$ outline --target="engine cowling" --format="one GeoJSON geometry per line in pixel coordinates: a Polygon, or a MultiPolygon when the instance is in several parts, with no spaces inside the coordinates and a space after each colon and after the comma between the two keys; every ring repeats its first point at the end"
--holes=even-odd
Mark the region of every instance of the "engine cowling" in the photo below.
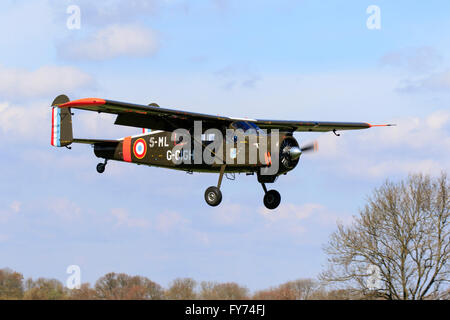
{"type": "Polygon", "coordinates": [[[296,139],[292,136],[288,136],[283,139],[280,144],[279,156],[280,164],[280,172],[284,172],[289,171],[295,168],[299,161],[302,152],[296,139]]]}

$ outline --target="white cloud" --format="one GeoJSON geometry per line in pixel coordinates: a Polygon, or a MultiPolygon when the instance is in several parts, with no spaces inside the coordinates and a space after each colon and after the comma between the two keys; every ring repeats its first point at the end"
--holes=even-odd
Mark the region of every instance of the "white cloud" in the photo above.
{"type": "Polygon", "coordinates": [[[147,228],[150,224],[149,220],[144,219],[132,218],[125,209],[119,208],[115,208],[111,210],[111,213],[114,218],[115,216],[116,222],[115,226],[118,227],[125,226],[123,227],[134,228],[147,228]]]}
{"type": "Polygon", "coordinates": [[[436,146],[449,150],[450,148],[450,137],[445,127],[450,125],[450,110],[438,110],[433,112],[425,117],[409,117],[396,119],[392,120],[398,125],[396,127],[380,128],[372,128],[360,135],[358,139],[365,143],[375,144],[382,147],[408,147],[414,149],[420,149],[425,152],[430,149],[436,146]]]}
{"type": "Polygon", "coordinates": [[[421,172],[438,175],[441,170],[449,170],[450,158],[450,134],[449,130],[450,124],[450,110],[438,110],[423,117],[409,117],[394,119],[397,127],[389,127],[373,128],[360,132],[356,135],[343,133],[343,137],[338,138],[332,135],[324,134],[318,138],[320,147],[319,152],[312,155],[321,161],[326,161],[328,164],[327,168],[336,172],[364,177],[375,178],[395,174],[406,174],[414,172],[421,172]]]}
{"type": "Polygon", "coordinates": [[[155,31],[136,25],[112,25],[99,30],[91,36],[83,40],[66,42],[59,47],[61,55],[68,58],[94,60],[101,60],[124,56],[142,57],[154,54],[158,49],[159,45],[157,35],[155,31]]]}
{"type": "Polygon", "coordinates": [[[446,110],[438,110],[430,115],[426,120],[426,123],[429,128],[433,130],[437,130],[443,128],[445,124],[450,123],[450,111],[446,110]]]}
{"type": "Polygon", "coordinates": [[[183,227],[190,221],[183,217],[179,214],[175,212],[164,212],[166,213],[159,214],[156,218],[156,229],[159,231],[167,233],[168,232],[178,228],[183,227]]]}
{"type": "Polygon", "coordinates": [[[442,61],[442,57],[438,53],[436,49],[432,47],[426,46],[419,47],[414,47],[404,48],[399,50],[391,51],[387,53],[379,60],[382,65],[401,68],[407,71],[416,72],[428,72],[436,68],[442,61]]]}
{"type": "Polygon", "coordinates": [[[310,203],[306,204],[300,206],[292,204],[282,204],[275,210],[270,210],[264,207],[260,207],[259,213],[263,215],[267,220],[272,222],[287,219],[303,220],[309,217],[314,213],[320,210],[323,210],[324,208],[321,204],[310,203]]]}
{"type": "Polygon", "coordinates": [[[8,134],[9,139],[14,139],[17,137],[22,138],[26,137],[30,138],[40,134],[43,124],[47,124],[49,135],[50,133],[50,122],[45,120],[49,119],[49,112],[50,108],[41,103],[37,103],[34,107],[29,107],[13,105],[8,102],[0,102],[0,134],[8,134]],[[38,134],[35,132],[38,131],[38,134]]]}
{"type": "Polygon", "coordinates": [[[10,205],[10,207],[13,211],[14,213],[18,213],[21,209],[21,207],[22,203],[18,201],[13,201],[10,205]]]}
{"type": "Polygon", "coordinates": [[[450,92],[450,70],[447,70],[442,71],[438,72],[422,77],[415,79],[409,79],[403,80],[401,85],[398,89],[399,91],[404,92],[432,91],[450,92]]]}
{"type": "Polygon", "coordinates": [[[4,210],[1,210],[0,208],[0,223],[6,223],[12,217],[16,214],[20,212],[22,204],[22,203],[16,200],[14,200],[10,205],[8,209],[4,210]]]}
{"type": "Polygon", "coordinates": [[[244,212],[249,210],[249,208],[246,208],[239,204],[235,203],[222,203],[213,216],[214,221],[221,225],[233,225],[242,221],[244,212]]]}
{"type": "MultiPolygon", "coordinates": [[[[135,21],[142,16],[147,16],[156,15],[164,4],[172,2],[167,0],[135,0],[131,1],[117,0],[92,1],[88,0],[78,0],[74,3],[80,6],[82,15],[82,24],[86,22],[86,25],[101,25],[105,23],[105,21],[117,21],[121,22],[135,21]]],[[[58,0],[59,1],[53,0],[52,4],[55,9],[55,12],[63,12],[68,5],[74,2],[69,0],[64,1],[58,0]]],[[[169,7],[173,10],[174,6],[169,7]]]]}
{"type": "MultiPolygon", "coordinates": [[[[11,142],[15,143],[19,140],[25,142],[39,142],[49,144],[51,131],[51,109],[50,107],[51,101],[37,100],[18,104],[5,101],[0,103],[0,137],[4,136],[9,138],[3,143],[11,142]]],[[[75,115],[72,117],[74,137],[81,138],[87,137],[91,138],[114,139],[129,135],[140,133],[138,128],[114,125],[115,116],[108,114],[98,114],[93,112],[73,111],[75,115]]]]}
{"type": "MultiPolygon", "coordinates": [[[[398,174],[399,172],[408,173],[412,173],[419,172],[426,173],[434,175],[438,175],[441,170],[441,166],[438,162],[431,159],[419,160],[404,160],[394,159],[396,160],[383,161],[375,163],[371,163],[364,171],[368,174],[374,177],[380,177],[387,176],[393,174],[398,174]]],[[[361,174],[365,174],[362,171],[361,174]]]]}
{"type": "Polygon", "coordinates": [[[450,70],[446,70],[441,72],[433,74],[427,78],[423,80],[418,84],[420,88],[426,89],[434,91],[450,91],[450,70]]]}
{"type": "Polygon", "coordinates": [[[224,80],[222,87],[223,89],[230,90],[236,87],[249,88],[254,88],[255,86],[262,78],[260,74],[254,70],[253,70],[247,65],[229,65],[215,72],[214,74],[224,80]]]}
{"type": "Polygon", "coordinates": [[[265,229],[278,230],[281,232],[287,232],[296,235],[306,232],[306,225],[305,221],[313,216],[318,216],[327,210],[323,205],[315,203],[308,203],[301,205],[286,203],[287,204],[282,203],[276,210],[270,210],[264,207],[260,207],[258,211],[263,217],[265,222],[265,229]]]}
{"type": "Polygon", "coordinates": [[[65,221],[69,222],[73,222],[81,217],[81,208],[75,203],[65,198],[53,198],[48,201],[48,206],[50,210],[60,218],[65,221]]]}
{"type": "Polygon", "coordinates": [[[56,96],[57,93],[64,92],[69,92],[79,88],[86,88],[92,86],[93,80],[91,76],[80,70],[74,67],[66,66],[43,66],[38,69],[31,71],[20,69],[16,69],[0,67],[0,95],[13,99],[27,97],[56,96]]]}

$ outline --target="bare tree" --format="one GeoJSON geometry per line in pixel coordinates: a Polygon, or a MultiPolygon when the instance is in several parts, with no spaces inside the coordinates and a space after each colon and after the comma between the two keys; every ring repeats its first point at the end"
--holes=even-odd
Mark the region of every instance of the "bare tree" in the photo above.
{"type": "Polygon", "coordinates": [[[99,299],[126,300],[132,299],[137,300],[155,300],[163,298],[163,290],[160,285],[147,278],[138,276],[132,276],[122,273],[109,273],[98,279],[95,285],[95,290],[99,299]]]}
{"type": "Polygon", "coordinates": [[[233,282],[227,283],[220,283],[203,281],[200,285],[200,298],[210,300],[243,300],[248,299],[248,295],[249,291],[248,288],[240,286],[239,284],[233,282]]]}
{"type": "Polygon", "coordinates": [[[295,300],[307,300],[311,298],[312,293],[316,290],[318,286],[317,282],[312,279],[297,279],[299,280],[290,281],[282,285],[283,286],[287,288],[292,294],[295,300]]]}
{"type": "Polygon", "coordinates": [[[449,183],[446,173],[442,173],[438,178],[420,174],[410,176],[404,181],[397,183],[387,181],[370,196],[365,207],[349,226],[339,223],[337,232],[333,233],[325,251],[329,256],[329,269],[320,275],[320,279],[336,284],[340,283],[357,290],[366,295],[391,299],[424,299],[439,293],[449,281],[450,228],[449,223],[449,183]]]}
{"type": "Polygon", "coordinates": [[[311,279],[297,279],[299,280],[290,281],[282,284],[276,287],[263,290],[259,291],[254,294],[253,299],[262,300],[304,300],[313,299],[312,295],[318,288],[317,282],[311,279]]]}
{"type": "Polygon", "coordinates": [[[174,300],[185,300],[196,299],[197,295],[195,291],[195,288],[197,284],[196,281],[190,278],[177,278],[172,282],[170,286],[166,291],[166,295],[167,299],[174,300]]]}
{"type": "Polygon", "coordinates": [[[98,298],[97,293],[94,289],[91,288],[89,283],[84,283],[77,289],[67,289],[67,295],[68,299],[75,300],[94,300],[98,298]]]}

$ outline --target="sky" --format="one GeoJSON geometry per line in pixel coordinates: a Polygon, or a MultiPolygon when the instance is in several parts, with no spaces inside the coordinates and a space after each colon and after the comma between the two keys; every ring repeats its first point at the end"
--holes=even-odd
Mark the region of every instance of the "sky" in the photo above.
{"type": "MultiPolygon", "coordinates": [[[[7,0],[0,3],[0,268],[8,267],[23,273],[25,277],[49,277],[66,282],[68,265],[79,265],[82,281],[91,283],[109,271],[145,276],[165,287],[177,277],[191,277],[199,281],[237,282],[254,291],[299,278],[315,277],[326,268],[327,259],[323,249],[338,222],[350,224],[374,189],[386,180],[399,181],[412,173],[438,174],[450,170],[450,25],[448,1],[312,1],[237,1],[229,0],[201,1],[167,0],[103,1],[7,0]],[[94,97],[144,104],[155,102],[164,107],[228,116],[270,119],[368,122],[372,124],[395,123],[397,127],[379,127],[359,131],[343,132],[339,138],[331,133],[295,133],[301,145],[317,139],[320,152],[302,155],[298,167],[269,187],[280,191],[282,199],[280,207],[270,212],[262,206],[263,191],[255,176],[237,175],[235,181],[224,180],[222,184],[223,201],[219,207],[208,207],[203,198],[206,187],[217,184],[217,174],[193,174],[111,161],[101,176],[94,170],[99,160],[89,145],[73,145],[72,150],[50,147],[50,104],[56,96],[63,93],[74,99],[94,97]],[[372,4],[379,9],[379,28],[369,28],[373,12],[367,10],[372,4]],[[80,28],[73,28],[73,4],[80,12],[80,28]]],[[[118,138],[139,133],[136,128],[113,126],[114,117],[76,110],[73,120],[74,136],[80,138],[118,138]]]]}

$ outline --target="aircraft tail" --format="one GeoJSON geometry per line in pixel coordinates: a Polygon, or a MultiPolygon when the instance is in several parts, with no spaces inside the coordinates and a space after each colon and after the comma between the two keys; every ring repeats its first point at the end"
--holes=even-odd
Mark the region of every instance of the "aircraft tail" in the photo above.
{"type": "Polygon", "coordinates": [[[57,147],[61,147],[70,145],[73,141],[73,135],[71,113],[71,108],[61,108],[58,106],[71,100],[65,95],[58,95],[54,100],[52,104],[52,117],[51,121],[52,125],[51,136],[51,145],[57,147]]]}

